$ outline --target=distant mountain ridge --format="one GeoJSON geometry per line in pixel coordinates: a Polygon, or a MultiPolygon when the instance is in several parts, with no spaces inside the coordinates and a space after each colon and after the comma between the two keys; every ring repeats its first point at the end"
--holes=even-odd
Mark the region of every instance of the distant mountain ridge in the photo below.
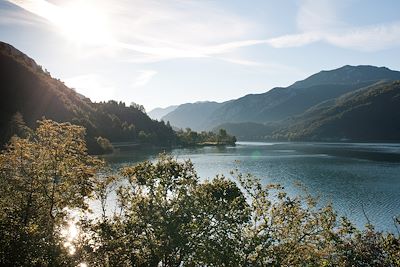
{"type": "Polygon", "coordinates": [[[169,123],[174,126],[178,128],[190,128],[196,131],[203,130],[207,128],[209,116],[224,104],[223,103],[203,101],[203,102],[189,103],[180,105],[175,109],[173,111],[162,117],[162,120],[171,122],[169,123]]]}
{"type": "MultiPolygon", "coordinates": [[[[277,124],[291,117],[300,115],[314,106],[366,87],[382,81],[391,81],[400,80],[400,72],[389,69],[385,67],[378,67],[366,65],[354,66],[347,65],[337,69],[319,72],[293,84],[285,88],[280,87],[274,88],[264,93],[258,94],[250,94],[237,99],[221,103],[210,110],[206,105],[192,104],[184,104],[184,108],[179,107],[162,118],[166,121],[170,121],[171,125],[177,126],[181,128],[189,127],[193,127],[197,130],[221,129],[220,125],[237,130],[241,127],[242,129],[246,123],[271,124],[277,124]],[[193,108],[197,112],[193,115],[187,111],[193,108]],[[239,128],[234,124],[243,124],[239,128]]],[[[263,128],[263,133],[267,133],[273,128],[269,127],[258,127],[259,129],[263,128]]],[[[244,132],[240,130],[246,137],[251,131],[244,132]]]]}
{"type": "Polygon", "coordinates": [[[304,80],[295,82],[294,84],[288,87],[295,88],[302,88],[314,86],[324,84],[351,84],[363,82],[371,82],[383,80],[398,80],[400,72],[392,70],[386,67],[379,67],[368,65],[361,65],[357,66],[345,65],[345,66],[332,70],[327,70],[321,71],[315,74],[310,76],[304,80]]]}
{"type": "Polygon", "coordinates": [[[172,105],[174,106],[169,106],[165,108],[157,108],[150,110],[152,111],[147,112],[148,116],[153,119],[157,120],[161,120],[163,116],[164,116],[173,111],[179,106],[177,105],[172,105]]]}

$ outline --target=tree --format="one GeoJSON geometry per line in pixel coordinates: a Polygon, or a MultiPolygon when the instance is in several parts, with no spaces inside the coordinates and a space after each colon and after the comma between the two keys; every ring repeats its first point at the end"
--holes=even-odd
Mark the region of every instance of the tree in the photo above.
{"type": "Polygon", "coordinates": [[[178,162],[170,156],[162,154],[154,164],[147,161],[122,170],[120,174],[128,180],[128,184],[119,188],[118,193],[118,199],[122,214],[110,220],[102,220],[96,228],[100,236],[97,250],[106,251],[109,265],[132,266],[179,266],[183,263],[197,265],[217,264],[223,266],[231,266],[239,262],[239,255],[241,226],[248,220],[248,211],[245,198],[235,183],[222,177],[206,183],[199,183],[199,179],[190,161],[178,162]]]}
{"type": "Polygon", "coordinates": [[[85,132],[84,128],[66,123],[57,123],[49,120],[39,121],[39,126],[28,139],[17,137],[12,138],[7,148],[0,156],[0,233],[1,237],[0,246],[0,265],[12,266],[17,265],[27,265],[54,266],[67,264],[62,255],[68,254],[60,238],[60,232],[67,219],[69,210],[77,209],[84,211],[88,209],[86,198],[90,196],[95,182],[96,171],[102,166],[102,162],[92,157],[87,155],[84,137],[85,132]]]}

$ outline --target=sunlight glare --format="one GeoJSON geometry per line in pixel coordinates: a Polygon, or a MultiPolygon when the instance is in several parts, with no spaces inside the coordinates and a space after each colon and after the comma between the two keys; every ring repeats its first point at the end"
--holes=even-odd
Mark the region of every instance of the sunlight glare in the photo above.
{"type": "Polygon", "coordinates": [[[69,216],[68,222],[66,226],[62,227],[61,231],[60,232],[61,236],[64,240],[63,244],[66,249],[70,255],[74,255],[76,252],[75,242],[76,242],[80,234],[80,230],[78,225],[79,217],[79,213],[71,210],[65,209],[68,210],[69,216]]]}
{"type": "Polygon", "coordinates": [[[60,16],[56,19],[55,23],[68,40],[79,45],[103,45],[108,43],[112,40],[108,25],[107,24],[107,18],[105,10],[101,9],[101,5],[95,5],[92,3],[81,1],[73,1],[64,6],[60,6],[60,16]]]}

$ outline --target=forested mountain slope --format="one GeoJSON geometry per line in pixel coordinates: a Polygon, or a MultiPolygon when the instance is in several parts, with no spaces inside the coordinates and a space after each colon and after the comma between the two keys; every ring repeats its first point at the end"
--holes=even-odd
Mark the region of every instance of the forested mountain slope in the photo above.
{"type": "Polygon", "coordinates": [[[87,127],[87,140],[89,147],[93,153],[101,152],[96,140],[100,136],[107,138],[112,141],[133,141],[141,143],[148,142],[159,145],[169,145],[176,142],[176,135],[172,128],[164,123],[155,121],[149,118],[142,107],[135,104],[128,106],[121,102],[111,101],[104,103],[94,103],[78,94],[73,90],[64,85],[62,81],[52,78],[50,74],[26,55],[8,44],[0,42],[0,141],[3,146],[13,134],[13,124],[20,124],[21,116],[15,114],[21,114],[27,125],[33,129],[36,125],[36,121],[44,117],[61,122],[70,122],[87,127]]]}
{"type": "Polygon", "coordinates": [[[265,93],[248,95],[225,104],[213,112],[208,119],[208,128],[224,123],[251,122],[265,123],[283,120],[292,116],[298,115],[315,105],[324,101],[338,97],[344,94],[373,84],[379,81],[387,81],[400,80],[400,72],[391,70],[385,67],[363,66],[345,66],[338,69],[327,71],[322,71],[309,77],[303,81],[299,81],[288,87],[284,88],[275,88],[265,93]]]}
{"type": "Polygon", "coordinates": [[[378,83],[369,87],[353,92],[344,95],[336,99],[322,103],[310,109],[302,115],[291,118],[285,122],[286,126],[275,132],[272,137],[276,139],[292,140],[353,141],[400,141],[400,81],[394,81],[395,82],[378,83]]]}

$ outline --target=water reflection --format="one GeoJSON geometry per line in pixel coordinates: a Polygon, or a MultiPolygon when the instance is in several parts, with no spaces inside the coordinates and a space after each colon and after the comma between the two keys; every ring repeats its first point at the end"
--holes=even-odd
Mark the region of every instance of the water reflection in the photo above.
{"type": "Polygon", "coordinates": [[[64,246],[68,251],[70,255],[74,255],[76,251],[76,248],[74,244],[74,240],[75,242],[78,236],[79,232],[79,230],[76,221],[73,220],[68,222],[68,226],[61,231],[61,236],[65,239],[64,246]]]}
{"type": "Polygon", "coordinates": [[[80,212],[73,210],[66,209],[64,210],[68,215],[67,224],[62,227],[60,231],[61,238],[65,241],[63,245],[70,255],[74,255],[76,252],[76,244],[78,240],[80,234],[79,221],[82,215],[80,212]]]}
{"type": "MultiPolygon", "coordinates": [[[[80,221],[83,217],[85,215],[81,212],[74,210],[66,209],[64,210],[68,215],[67,224],[62,227],[60,231],[61,238],[64,240],[63,246],[68,252],[71,256],[75,255],[77,250],[77,245],[80,240],[81,235],[83,234],[80,229],[79,224],[80,221]]],[[[76,267],[88,267],[88,263],[82,262],[76,267]]]]}

